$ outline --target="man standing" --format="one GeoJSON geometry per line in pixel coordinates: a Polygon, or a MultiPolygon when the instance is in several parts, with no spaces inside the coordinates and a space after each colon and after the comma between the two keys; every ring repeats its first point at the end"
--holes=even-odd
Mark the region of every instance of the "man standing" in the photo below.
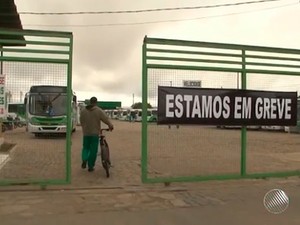
{"type": "Polygon", "coordinates": [[[98,148],[99,140],[99,136],[101,128],[101,121],[108,125],[109,128],[112,132],[113,128],[113,125],[103,110],[97,106],[97,98],[93,96],[90,100],[90,104],[83,109],[80,114],[80,122],[82,127],[83,135],[82,161],[81,166],[84,170],[88,164],[88,171],[90,172],[94,171],[95,162],[96,162],[98,148]]]}

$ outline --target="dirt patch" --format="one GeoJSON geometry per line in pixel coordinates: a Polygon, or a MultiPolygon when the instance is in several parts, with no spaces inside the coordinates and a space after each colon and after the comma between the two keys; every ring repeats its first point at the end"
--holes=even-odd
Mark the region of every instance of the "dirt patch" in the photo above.
{"type": "Polygon", "coordinates": [[[12,143],[10,143],[4,142],[0,147],[0,153],[9,153],[10,151],[16,144],[12,143]]]}

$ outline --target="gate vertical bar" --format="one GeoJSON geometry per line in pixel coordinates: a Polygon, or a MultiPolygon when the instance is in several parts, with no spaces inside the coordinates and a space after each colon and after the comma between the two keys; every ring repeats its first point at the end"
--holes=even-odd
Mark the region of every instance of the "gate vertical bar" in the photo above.
{"type": "Polygon", "coordinates": [[[148,80],[147,76],[146,49],[147,48],[146,37],[144,39],[142,54],[143,65],[142,66],[142,147],[142,151],[141,156],[142,154],[141,161],[142,159],[141,168],[142,182],[146,182],[147,180],[147,170],[148,170],[147,166],[148,162],[147,153],[147,145],[148,147],[147,138],[148,133],[147,130],[147,106],[148,98],[147,100],[148,93],[148,89],[147,80],[148,80]]]}
{"type": "MultiPolygon", "coordinates": [[[[246,174],[246,155],[247,137],[247,131],[246,126],[242,126],[241,133],[241,176],[245,176],[246,174]]],[[[246,67],[245,50],[242,50],[242,65],[241,82],[241,89],[246,90],[246,67]]]]}
{"type": "Polygon", "coordinates": [[[69,41],[69,54],[68,73],[67,83],[68,91],[68,95],[67,99],[69,99],[68,109],[68,117],[67,124],[68,122],[67,128],[68,126],[67,133],[67,138],[66,149],[67,147],[66,154],[66,182],[70,184],[71,182],[71,144],[72,122],[72,114],[71,110],[72,110],[71,104],[73,104],[72,93],[72,67],[73,47],[73,35],[71,35],[69,41]]]}

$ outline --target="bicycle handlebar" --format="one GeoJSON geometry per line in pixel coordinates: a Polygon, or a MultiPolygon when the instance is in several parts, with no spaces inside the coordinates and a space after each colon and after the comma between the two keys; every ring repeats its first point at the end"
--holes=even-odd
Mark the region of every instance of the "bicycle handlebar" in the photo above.
{"type": "Polygon", "coordinates": [[[110,131],[110,129],[108,128],[104,128],[106,129],[101,129],[99,135],[100,136],[104,136],[103,133],[103,131],[110,131]]]}
{"type": "Polygon", "coordinates": [[[101,129],[101,133],[103,131],[110,131],[110,129],[108,128],[104,128],[106,129],[101,129]]]}

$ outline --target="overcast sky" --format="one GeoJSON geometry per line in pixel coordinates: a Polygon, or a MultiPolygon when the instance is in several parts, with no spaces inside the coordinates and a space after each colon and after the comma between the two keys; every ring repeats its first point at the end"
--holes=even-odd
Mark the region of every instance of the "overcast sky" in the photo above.
{"type": "MultiPolygon", "coordinates": [[[[20,15],[24,29],[60,30],[73,32],[74,38],[73,81],[73,88],[81,100],[95,96],[100,100],[121,100],[124,107],[132,104],[132,94],[135,93],[135,101],[141,101],[141,74],[142,70],[141,55],[142,44],[144,36],[162,38],[180,39],[198,41],[227,43],[300,49],[300,31],[299,27],[300,15],[300,4],[298,0],[278,0],[278,1],[237,6],[187,10],[152,12],[124,14],[72,15],[51,16],[47,15],[20,15]],[[116,26],[106,25],[120,23],[143,23],[145,24],[116,26]],[[154,21],[165,21],[167,20],[182,20],[176,22],[144,23],[154,21]]],[[[190,0],[178,1],[174,0],[170,1],[152,0],[145,1],[131,0],[126,1],[114,0],[74,0],[70,1],[52,0],[15,0],[18,12],[61,12],[134,10],[173,7],[200,6],[239,2],[244,2],[248,0],[208,0],[196,1],[190,0]]]]}

